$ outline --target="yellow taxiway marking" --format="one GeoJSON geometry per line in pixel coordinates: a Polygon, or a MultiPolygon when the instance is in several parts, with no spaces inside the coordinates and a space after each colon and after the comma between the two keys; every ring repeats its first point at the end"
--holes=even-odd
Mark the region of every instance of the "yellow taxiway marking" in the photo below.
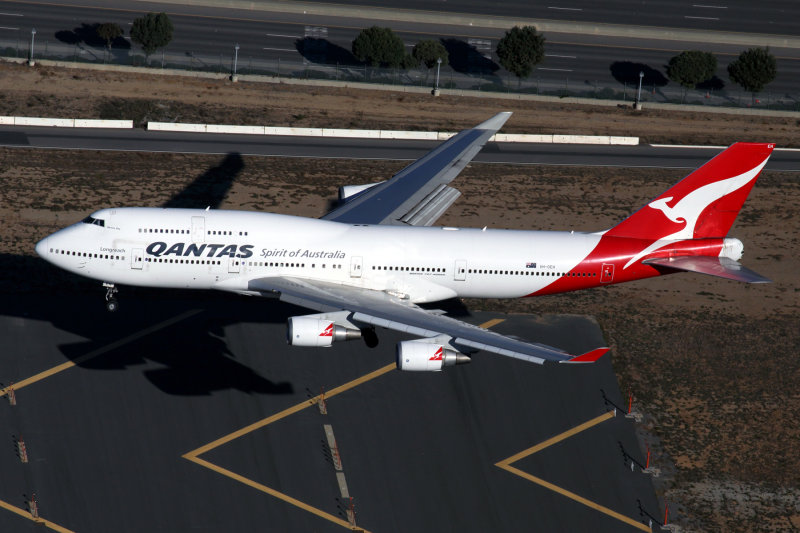
{"type": "MultiPolygon", "coordinates": [[[[283,501],[348,529],[353,529],[352,524],[290,496],[200,458],[199,456],[256,430],[267,426],[277,421],[317,404],[321,400],[322,394],[314,397],[233,432],[183,455],[182,457],[193,462],[279,499],[283,501]]],[[[333,389],[324,394],[326,400],[381,376],[395,369],[397,364],[392,363],[333,389]]],[[[506,319],[492,319],[478,326],[484,328],[489,328],[504,321],[506,319]]]]}
{"type": "Polygon", "coordinates": [[[496,466],[573,500],[639,529],[644,531],[651,532],[651,528],[631,518],[542,479],[527,473],[511,465],[511,464],[597,425],[615,416],[615,412],[611,411],[590,420],[571,429],[555,436],[497,463],[496,466]]]}
{"type": "Polygon", "coordinates": [[[222,468],[210,462],[195,456],[191,457],[183,456],[198,464],[249,486],[272,496],[292,505],[311,513],[343,527],[350,529],[353,527],[349,522],[341,519],[267,486],[247,478],[229,470],[222,468]]]}
{"type": "MultiPolygon", "coordinates": [[[[317,404],[323,395],[318,395],[310,399],[302,402],[220,438],[212,442],[183,455],[184,458],[191,459],[256,430],[317,404]]],[[[344,384],[329,391],[324,394],[326,400],[378,377],[396,368],[396,364],[392,363],[370,373],[344,384]]]]}
{"type": "Polygon", "coordinates": [[[495,318],[497,319],[492,319],[484,323],[479,325],[479,327],[486,329],[488,329],[492,327],[505,321],[505,319],[501,318],[495,318]]]}
{"type": "Polygon", "coordinates": [[[85,354],[74,359],[51,368],[7,387],[0,389],[0,397],[6,395],[12,387],[15,391],[20,389],[92,359],[125,345],[138,339],[170,326],[186,319],[196,314],[200,313],[200,310],[190,310],[158,324],[151,326],[119,340],[85,354]]]}
{"type": "Polygon", "coordinates": [[[22,517],[42,525],[48,528],[61,533],[74,533],[73,531],[49,521],[41,518],[34,518],[31,513],[23,509],[19,508],[4,501],[0,500],[0,508],[2,508],[12,512],[22,517]]]}

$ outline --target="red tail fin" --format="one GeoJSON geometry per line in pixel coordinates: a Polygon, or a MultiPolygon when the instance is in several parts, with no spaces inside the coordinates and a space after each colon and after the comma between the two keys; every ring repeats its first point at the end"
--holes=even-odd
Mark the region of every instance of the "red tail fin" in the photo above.
{"type": "Polygon", "coordinates": [[[735,143],[609,231],[604,235],[639,238],[651,240],[672,239],[721,238],[726,236],[755,182],[774,148],[774,144],[758,143],[735,143]]]}

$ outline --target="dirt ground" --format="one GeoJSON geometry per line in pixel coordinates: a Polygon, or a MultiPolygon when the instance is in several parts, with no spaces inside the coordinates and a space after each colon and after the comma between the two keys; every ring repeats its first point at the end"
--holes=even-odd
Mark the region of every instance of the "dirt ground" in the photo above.
{"type": "MultiPolygon", "coordinates": [[[[654,452],[652,463],[663,471],[656,488],[670,503],[670,516],[690,531],[783,531],[800,529],[800,457],[794,452],[800,435],[800,373],[798,315],[800,308],[800,173],[764,173],[730,234],[745,242],[744,264],[775,281],[768,285],[746,285],[694,274],[682,274],[576,293],[521,300],[468,300],[469,308],[538,314],[575,312],[595,316],[604,330],[622,390],[634,392],[636,405],[645,415],[639,430],[654,452]]],[[[796,140],[796,120],[722,116],[658,113],[637,114],[614,108],[537,104],[424,97],[375,91],[365,92],[247,84],[20,67],[0,64],[0,115],[130,118],[144,110],[150,119],[202,122],[383,128],[452,129],[473,125],[501,109],[515,110],[507,131],[526,132],[638,135],[653,141],[722,144],[738,140],[768,140],[790,145],[796,140]]],[[[97,284],[53,269],[35,257],[32,247],[38,239],[104,206],[161,206],[191,182],[199,181],[201,193],[180,200],[187,205],[208,206],[207,192],[218,193],[221,178],[236,178],[220,207],[318,216],[325,212],[339,185],[373,182],[377,176],[391,176],[403,163],[244,157],[234,163],[216,156],[0,149],[0,259],[5,265],[0,291],[99,291],[97,284]]],[[[601,230],[609,227],[683,176],[671,170],[516,166],[471,164],[454,184],[463,194],[438,223],[449,225],[533,229],[601,230]]]]}
{"type": "Polygon", "coordinates": [[[231,82],[205,79],[26,66],[0,62],[0,115],[37,116],[57,116],[69,118],[133,119],[139,126],[149,121],[285,126],[454,131],[473,126],[500,111],[514,111],[513,115],[502,131],[510,133],[640,136],[642,142],[727,145],[737,141],[773,142],[780,146],[800,146],[800,122],[797,118],[752,116],[648,110],[636,112],[630,108],[443,96],[434,98],[429,95],[387,91],[355,90],[266,83],[231,82]]]}

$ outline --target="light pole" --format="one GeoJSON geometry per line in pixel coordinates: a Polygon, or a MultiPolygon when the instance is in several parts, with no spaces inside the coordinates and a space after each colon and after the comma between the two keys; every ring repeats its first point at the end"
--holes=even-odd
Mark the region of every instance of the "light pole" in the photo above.
{"type": "Polygon", "coordinates": [[[435,96],[439,96],[440,93],[439,88],[440,66],[441,67],[442,60],[441,58],[437,58],[437,69],[434,89],[432,93],[435,96]]]}
{"type": "Polygon", "coordinates": [[[34,42],[36,33],[36,29],[32,27],[31,34],[31,42],[30,55],[28,63],[29,66],[34,66],[35,63],[33,58],[34,56],[34,42]]]}
{"type": "Polygon", "coordinates": [[[644,75],[644,71],[640,71],[639,76],[639,84],[636,102],[635,105],[635,109],[640,110],[641,108],[641,93],[642,83],[644,75]]]}
{"type": "Polygon", "coordinates": [[[238,80],[237,72],[238,60],[238,52],[240,47],[238,43],[236,43],[234,48],[235,50],[235,56],[234,60],[233,73],[231,77],[231,81],[233,82],[237,82],[238,80]]]}

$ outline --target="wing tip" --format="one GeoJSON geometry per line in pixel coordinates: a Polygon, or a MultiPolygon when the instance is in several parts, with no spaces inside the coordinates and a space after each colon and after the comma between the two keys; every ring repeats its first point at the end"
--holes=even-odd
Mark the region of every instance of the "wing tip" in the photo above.
{"type": "Polygon", "coordinates": [[[594,363],[611,349],[607,347],[601,347],[563,361],[559,361],[562,363],[594,363]]]}

